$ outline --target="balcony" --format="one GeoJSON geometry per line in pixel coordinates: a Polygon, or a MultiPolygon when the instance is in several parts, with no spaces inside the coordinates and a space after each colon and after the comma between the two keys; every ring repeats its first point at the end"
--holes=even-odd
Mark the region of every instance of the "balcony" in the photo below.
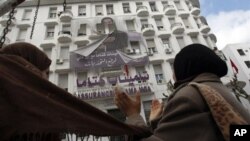
{"type": "MultiPolygon", "coordinates": [[[[2,16],[0,20],[0,24],[5,27],[7,24],[8,18],[9,20],[9,15],[5,15],[3,16],[2,16]]],[[[16,21],[15,17],[14,16],[11,20],[11,25],[14,25],[16,21]]]]}
{"type": "Polygon", "coordinates": [[[70,31],[60,31],[58,34],[58,42],[62,43],[71,42],[72,40],[72,36],[70,31]]]}
{"type": "Polygon", "coordinates": [[[149,14],[148,8],[145,6],[138,6],[136,10],[137,14],[137,16],[142,17],[148,16],[149,14]]]}
{"type": "Polygon", "coordinates": [[[73,16],[72,12],[68,10],[64,11],[63,11],[59,13],[59,17],[61,22],[70,22],[72,20],[73,16]]]}
{"type": "Polygon", "coordinates": [[[198,24],[198,25],[202,33],[208,33],[210,31],[210,27],[207,25],[203,23],[202,23],[198,24]]]}
{"type": "Polygon", "coordinates": [[[164,6],[164,10],[163,8],[165,15],[175,15],[176,14],[176,10],[174,6],[172,5],[168,5],[164,6]]]}
{"type": "Polygon", "coordinates": [[[189,15],[189,11],[187,11],[184,9],[178,9],[179,14],[178,12],[179,17],[184,18],[188,18],[190,14],[189,15]]]}
{"type": "Polygon", "coordinates": [[[180,34],[184,32],[184,25],[183,27],[182,23],[175,23],[171,25],[171,29],[174,34],[180,34]]]}
{"type": "Polygon", "coordinates": [[[191,10],[191,14],[195,16],[199,16],[200,12],[200,8],[196,7],[193,7],[191,10]]]}
{"type": "Polygon", "coordinates": [[[156,33],[155,32],[154,28],[152,24],[143,24],[141,30],[144,36],[152,36],[156,33]]]}
{"type": "Polygon", "coordinates": [[[215,34],[211,33],[207,36],[211,37],[209,38],[216,43],[217,42],[217,38],[216,38],[215,34]]]}
{"type": "MultiPolygon", "coordinates": [[[[90,42],[87,36],[79,36],[75,38],[74,43],[77,45],[82,46],[86,45],[90,42]]],[[[79,34],[78,33],[78,35],[79,35],[79,34]]]]}

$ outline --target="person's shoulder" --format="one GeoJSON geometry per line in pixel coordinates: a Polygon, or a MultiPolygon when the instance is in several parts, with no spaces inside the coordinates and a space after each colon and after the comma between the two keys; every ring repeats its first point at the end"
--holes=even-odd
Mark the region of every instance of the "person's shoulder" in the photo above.
{"type": "Polygon", "coordinates": [[[198,91],[195,87],[188,85],[186,85],[184,86],[175,92],[174,96],[172,97],[176,99],[177,98],[183,97],[192,98],[198,96],[196,95],[200,95],[198,91]]]}
{"type": "Polygon", "coordinates": [[[186,85],[184,86],[177,91],[176,92],[171,99],[168,100],[170,101],[168,101],[170,105],[176,105],[176,103],[185,103],[186,105],[190,105],[194,106],[200,110],[203,111],[207,109],[205,102],[202,97],[198,90],[194,87],[189,85],[186,85]]]}

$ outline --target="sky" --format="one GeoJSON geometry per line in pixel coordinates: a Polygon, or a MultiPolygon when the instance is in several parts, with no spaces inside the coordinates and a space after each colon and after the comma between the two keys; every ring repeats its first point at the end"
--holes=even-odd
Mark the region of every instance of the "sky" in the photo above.
{"type": "Polygon", "coordinates": [[[211,28],[211,32],[215,34],[217,38],[217,46],[219,49],[223,49],[227,44],[238,43],[246,43],[246,42],[250,43],[250,0],[200,0],[201,8],[201,15],[205,16],[209,25],[211,28]]]}

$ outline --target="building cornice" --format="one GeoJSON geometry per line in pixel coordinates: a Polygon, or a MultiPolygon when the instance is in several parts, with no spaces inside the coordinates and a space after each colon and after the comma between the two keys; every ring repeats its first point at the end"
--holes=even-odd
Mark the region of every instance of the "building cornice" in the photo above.
{"type": "MultiPolygon", "coordinates": [[[[104,2],[113,2],[124,1],[122,0],[67,0],[67,4],[82,3],[89,3],[104,2]]],[[[64,0],[40,0],[40,4],[41,6],[52,5],[58,5],[63,4],[64,0]]],[[[26,0],[26,1],[22,3],[19,7],[23,7],[36,6],[38,0],[26,0]]],[[[187,0],[191,2],[193,6],[200,7],[200,5],[199,0],[187,0]]],[[[133,1],[137,1],[137,0],[133,0],[133,1]]],[[[142,1],[140,0],[138,0],[138,1],[142,1]]]]}

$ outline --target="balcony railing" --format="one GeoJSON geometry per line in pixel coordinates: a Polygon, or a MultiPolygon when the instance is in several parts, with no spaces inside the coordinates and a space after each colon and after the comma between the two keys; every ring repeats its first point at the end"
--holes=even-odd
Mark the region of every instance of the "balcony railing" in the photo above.
{"type": "Polygon", "coordinates": [[[144,16],[148,16],[149,14],[148,8],[145,6],[138,6],[136,10],[138,16],[143,17],[144,16]]]}
{"type": "Polygon", "coordinates": [[[207,33],[211,30],[209,26],[207,24],[201,23],[199,24],[198,25],[199,29],[200,27],[201,32],[206,33],[207,33]]]}
{"type": "Polygon", "coordinates": [[[67,22],[71,21],[72,17],[73,19],[73,13],[69,10],[65,10],[67,11],[63,11],[58,14],[59,17],[61,22],[67,22]]]}
{"type": "Polygon", "coordinates": [[[70,31],[59,31],[58,34],[58,41],[62,43],[69,42],[73,41],[72,40],[72,35],[70,31]]]}
{"type": "Polygon", "coordinates": [[[175,23],[171,25],[171,29],[174,34],[183,33],[184,32],[184,28],[182,24],[183,23],[175,23]]]}
{"type": "Polygon", "coordinates": [[[193,15],[198,16],[200,13],[200,8],[196,7],[192,7],[194,8],[191,8],[191,12],[193,15]]]}
{"type": "Polygon", "coordinates": [[[176,10],[174,6],[172,5],[166,5],[166,7],[165,5],[163,9],[165,14],[168,15],[172,15],[176,14],[176,10]]]}
{"type": "Polygon", "coordinates": [[[154,28],[152,24],[143,24],[141,28],[141,30],[144,36],[150,36],[155,34],[155,32],[154,28]]]}

